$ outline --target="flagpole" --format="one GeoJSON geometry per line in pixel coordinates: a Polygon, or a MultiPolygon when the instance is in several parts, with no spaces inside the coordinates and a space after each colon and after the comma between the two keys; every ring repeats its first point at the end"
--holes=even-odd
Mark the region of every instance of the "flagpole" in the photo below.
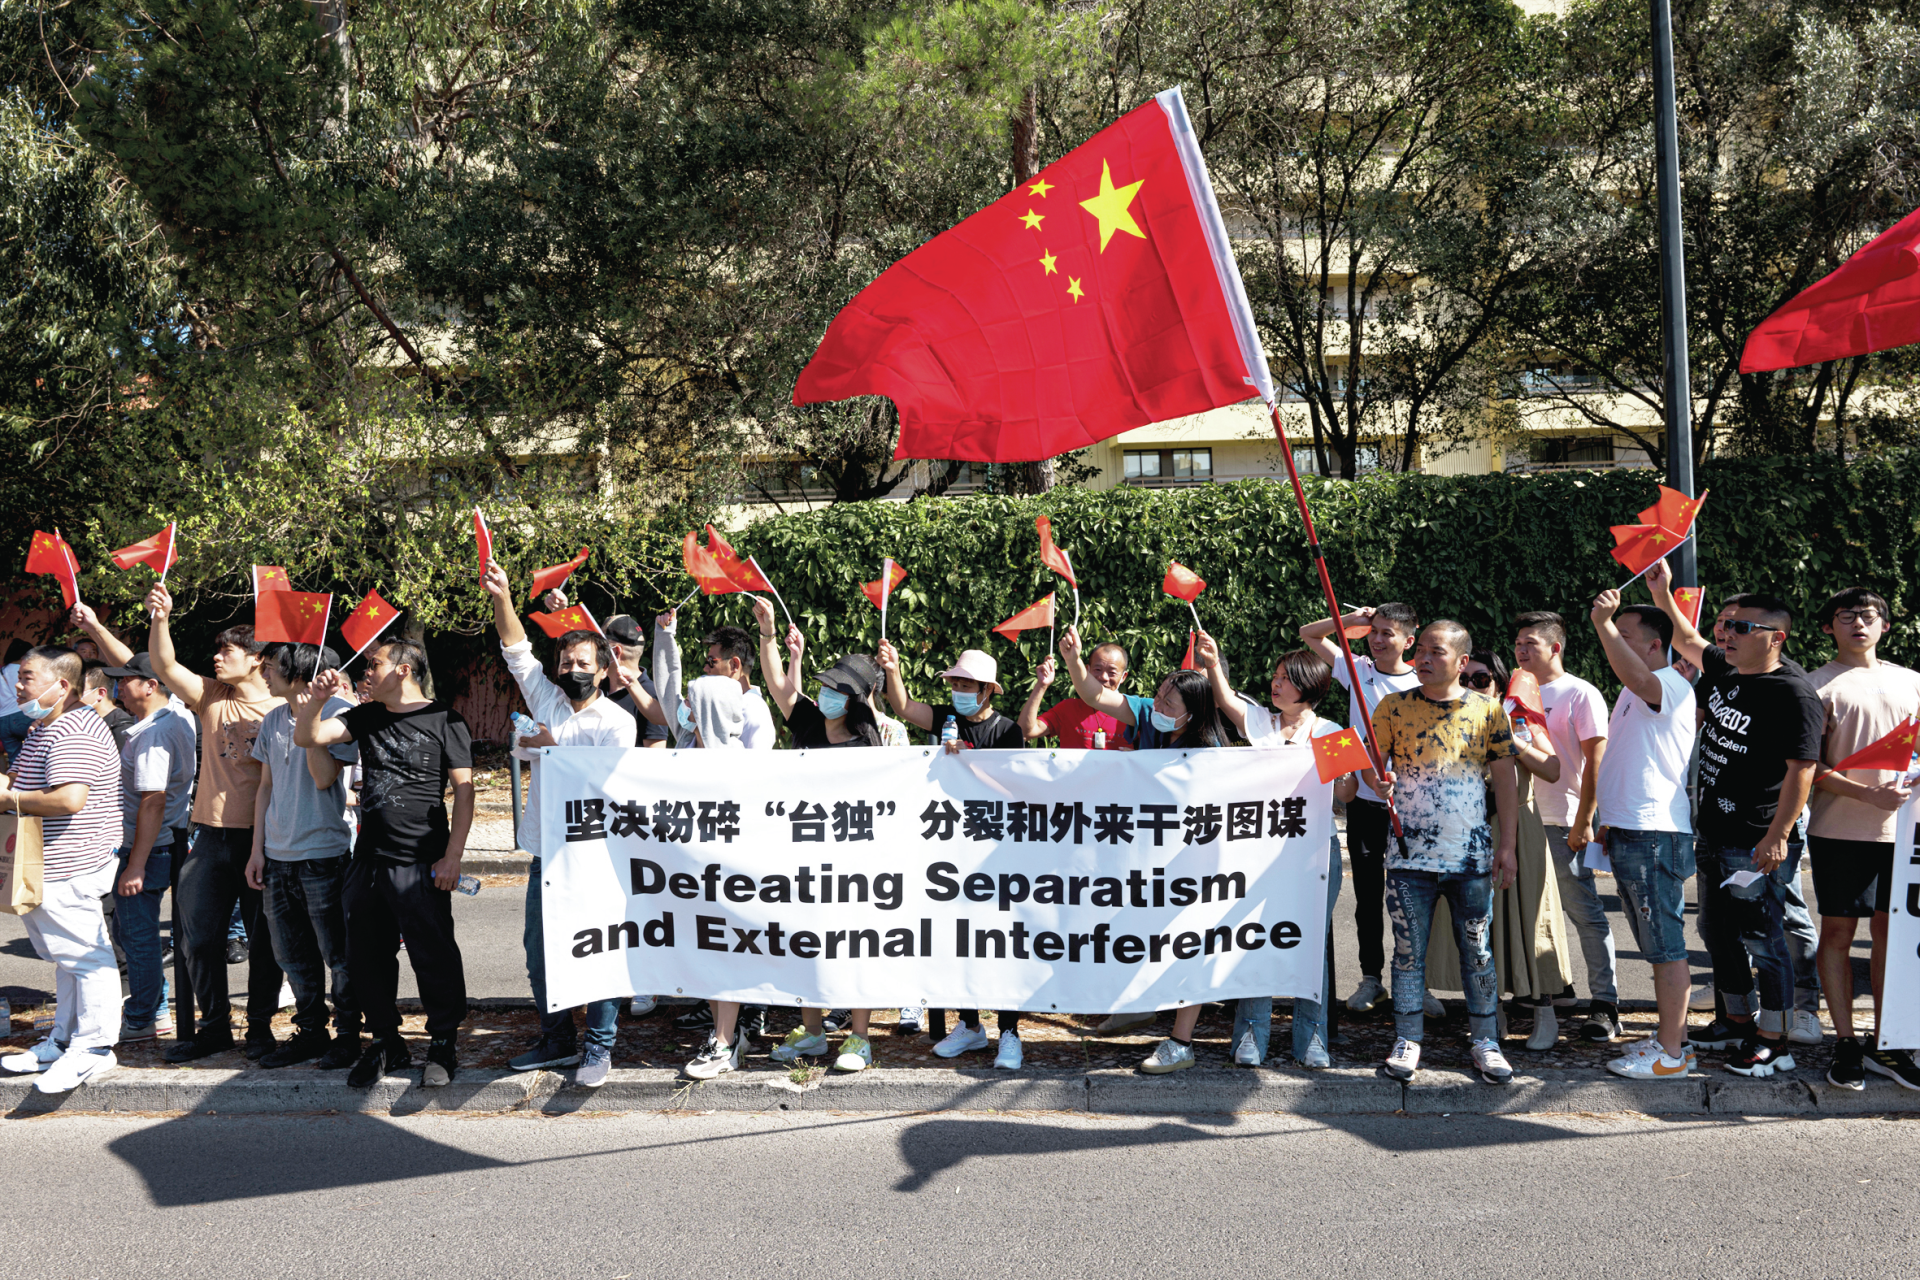
{"type": "MultiPolygon", "coordinates": [[[[1363,715],[1361,729],[1365,748],[1377,778],[1385,774],[1383,757],[1377,743],[1352,650],[1345,638],[1341,620],[1342,616],[1294,460],[1291,445],[1275,402],[1269,401],[1270,416],[1282,453],[1333,627],[1332,635],[1337,641],[1349,673],[1350,689],[1359,705],[1369,714],[1363,715]]],[[[1404,833],[1393,799],[1385,798],[1393,833],[1404,841],[1404,833]]]]}
{"type": "Polygon", "coordinates": [[[323,625],[320,640],[316,646],[315,666],[309,683],[316,679],[320,670],[321,654],[325,646],[325,638],[330,622],[330,616],[332,593],[329,593],[323,617],[323,625]]]}
{"type": "Polygon", "coordinates": [[[790,626],[797,630],[797,626],[793,621],[792,617],[777,589],[757,563],[757,559],[749,555],[748,562],[768,585],[768,588],[780,605],[783,614],[787,617],[790,626]]]}
{"type": "Polygon", "coordinates": [[[1069,581],[1073,596],[1075,610],[1073,627],[1077,631],[1081,619],[1080,604],[1077,586],[1077,575],[1072,566],[1070,555],[1064,547],[1059,547],[1062,557],[1066,561],[1069,571],[1069,581]]]}
{"type": "Polygon", "coordinates": [[[1615,589],[1619,592],[1623,592],[1648,571],[1653,563],[1657,563],[1668,555],[1673,555],[1689,543],[1693,541],[1694,535],[1691,529],[1673,549],[1649,564],[1639,572],[1615,589]]]}
{"type": "Polygon", "coordinates": [[[1197,611],[1192,601],[1187,601],[1194,624],[1196,633],[1203,630],[1197,615],[1197,611]]]}
{"type": "Polygon", "coordinates": [[[883,643],[886,638],[886,624],[891,583],[891,571],[894,563],[891,557],[884,557],[881,578],[880,627],[880,639],[883,643]]]}
{"type": "Polygon", "coordinates": [[[695,587],[686,597],[672,607],[673,611],[677,613],[677,611],[685,606],[695,595],[699,594],[700,587],[697,583],[695,587]]]}
{"type": "Polygon", "coordinates": [[[168,571],[177,558],[177,521],[170,521],[168,528],[167,556],[161,572],[159,584],[164,588],[168,571]]]}

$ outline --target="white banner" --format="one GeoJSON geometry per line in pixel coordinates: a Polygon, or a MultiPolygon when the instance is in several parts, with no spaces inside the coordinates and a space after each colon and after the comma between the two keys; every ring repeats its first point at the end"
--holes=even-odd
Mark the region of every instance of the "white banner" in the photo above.
{"type": "Polygon", "coordinates": [[[1897,815],[1883,1003],[1878,1042],[1880,1048],[1920,1048],[1920,853],[1916,853],[1916,837],[1920,835],[1920,790],[1916,790],[1897,815]]]}
{"type": "Polygon", "coordinates": [[[553,1009],[643,992],[769,1004],[878,1008],[906,1005],[1090,1013],[1157,1009],[1255,994],[1321,999],[1332,789],[1318,781],[1310,751],[1239,749],[1133,752],[1049,750],[943,752],[925,748],[744,752],[566,747],[541,749],[544,847],[553,851],[541,870],[548,998],[553,1009]]]}

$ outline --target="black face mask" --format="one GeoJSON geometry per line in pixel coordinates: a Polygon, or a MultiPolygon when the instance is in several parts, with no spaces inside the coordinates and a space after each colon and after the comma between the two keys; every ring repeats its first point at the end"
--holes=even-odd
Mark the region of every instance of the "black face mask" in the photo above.
{"type": "Polygon", "coordinates": [[[590,672],[575,670],[559,674],[554,681],[570,701],[579,702],[589,697],[598,684],[598,674],[590,672]]]}

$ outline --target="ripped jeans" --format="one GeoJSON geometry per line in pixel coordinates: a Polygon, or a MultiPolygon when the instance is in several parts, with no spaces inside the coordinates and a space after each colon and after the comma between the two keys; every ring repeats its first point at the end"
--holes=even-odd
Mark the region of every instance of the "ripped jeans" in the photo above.
{"type": "Polygon", "coordinates": [[[1497,1039],[1498,983],[1489,943],[1493,894],[1491,873],[1444,873],[1391,869],[1387,876],[1386,903],[1394,940],[1391,984],[1397,1036],[1418,1044],[1423,1038],[1427,951],[1435,903],[1444,895],[1450,906],[1472,1039],[1497,1039]]]}

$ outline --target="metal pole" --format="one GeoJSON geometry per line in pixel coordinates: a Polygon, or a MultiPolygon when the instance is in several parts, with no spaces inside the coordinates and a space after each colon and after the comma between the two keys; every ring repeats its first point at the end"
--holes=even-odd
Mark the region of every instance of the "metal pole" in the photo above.
{"type": "MultiPolygon", "coordinates": [[[[1694,489],[1687,318],[1671,12],[1669,0],[1651,0],[1654,67],[1657,212],[1660,249],[1667,485],[1692,497],[1694,489]]],[[[1696,550],[1690,539],[1672,554],[1673,586],[1698,586],[1696,550]]]]}

